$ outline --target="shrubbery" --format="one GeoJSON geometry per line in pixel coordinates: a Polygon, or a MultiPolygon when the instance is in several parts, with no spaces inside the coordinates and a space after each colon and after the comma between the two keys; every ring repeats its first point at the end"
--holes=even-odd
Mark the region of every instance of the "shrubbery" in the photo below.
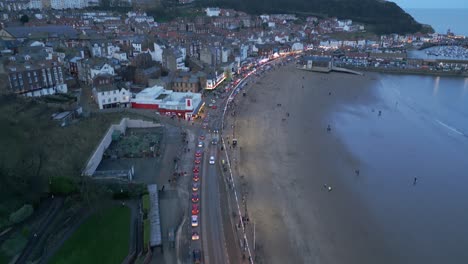
{"type": "Polygon", "coordinates": [[[21,207],[21,208],[14,212],[10,214],[9,221],[13,224],[19,223],[23,221],[27,218],[32,215],[34,211],[33,206],[29,204],[26,204],[21,207]]]}
{"type": "Polygon", "coordinates": [[[66,195],[74,193],[78,190],[76,180],[70,177],[56,176],[58,177],[52,177],[50,181],[50,190],[49,188],[50,193],[54,194],[55,195],[66,195]]]}

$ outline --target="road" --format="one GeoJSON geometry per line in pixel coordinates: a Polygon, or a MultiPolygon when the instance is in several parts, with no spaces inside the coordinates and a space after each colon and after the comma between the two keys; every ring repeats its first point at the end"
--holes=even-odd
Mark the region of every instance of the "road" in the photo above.
{"type": "Polygon", "coordinates": [[[202,171],[202,180],[201,211],[200,209],[201,217],[202,235],[204,263],[211,264],[229,263],[226,247],[221,214],[220,201],[219,182],[220,180],[217,162],[214,164],[209,164],[210,157],[213,155],[218,162],[218,155],[216,145],[209,144],[205,147],[202,171]]]}

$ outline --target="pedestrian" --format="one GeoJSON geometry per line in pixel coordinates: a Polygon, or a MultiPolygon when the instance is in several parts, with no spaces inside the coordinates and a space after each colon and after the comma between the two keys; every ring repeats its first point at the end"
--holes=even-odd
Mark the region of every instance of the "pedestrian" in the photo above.
{"type": "Polygon", "coordinates": [[[330,125],[328,125],[327,130],[327,132],[331,132],[331,128],[330,125]]]}
{"type": "Polygon", "coordinates": [[[165,186],[164,184],[162,187],[162,190],[160,191],[164,192],[165,186]]]}
{"type": "Polygon", "coordinates": [[[360,172],[359,168],[358,170],[355,170],[356,175],[359,176],[360,172]]]}
{"type": "Polygon", "coordinates": [[[382,112],[383,111],[379,110],[378,115],[381,116],[382,112]]]}
{"type": "Polygon", "coordinates": [[[331,96],[331,92],[329,92],[329,96],[331,96]]]}
{"type": "Polygon", "coordinates": [[[413,185],[416,185],[418,178],[416,177],[414,177],[413,185]]]}

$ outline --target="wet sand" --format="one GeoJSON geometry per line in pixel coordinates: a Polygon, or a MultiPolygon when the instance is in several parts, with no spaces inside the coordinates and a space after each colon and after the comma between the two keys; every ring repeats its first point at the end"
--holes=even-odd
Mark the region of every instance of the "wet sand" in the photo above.
{"type": "Polygon", "coordinates": [[[344,103],[353,103],[368,104],[377,100],[370,88],[376,79],[372,73],[362,76],[333,73],[323,74],[300,71],[291,64],[272,71],[249,84],[247,97],[238,97],[237,102],[235,129],[240,148],[238,166],[239,174],[244,175],[247,182],[248,209],[251,219],[256,222],[257,248],[257,256],[256,263],[396,263],[387,248],[378,227],[363,206],[358,195],[345,186],[346,177],[357,177],[355,170],[361,167],[360,162],[353,157],[336,135],[331,126],[331,132],[327,132],[331,112],[344,103]],[[325,184],[332,187],[332,191],[326,191],[325,184]]]}

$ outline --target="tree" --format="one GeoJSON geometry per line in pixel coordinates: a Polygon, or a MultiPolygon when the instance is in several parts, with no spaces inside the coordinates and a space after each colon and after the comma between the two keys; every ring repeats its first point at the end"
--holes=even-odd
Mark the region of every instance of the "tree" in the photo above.
{"type": "Polygon", "coordinates": [[[27,15],[23,15],[20,17],[20,21],[23,23],[21,24],[24,24],[29,22],[29,16],[27,15]]]}

